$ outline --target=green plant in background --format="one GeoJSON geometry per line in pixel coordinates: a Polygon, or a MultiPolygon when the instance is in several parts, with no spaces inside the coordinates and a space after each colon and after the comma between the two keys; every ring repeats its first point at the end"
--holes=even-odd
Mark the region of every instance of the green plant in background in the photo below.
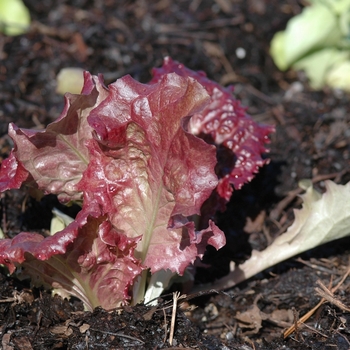
{"type": "Polygon", "coordinates": [[[14,36],[23,34],[27,31],[30,25],[30,14],[27,8],[21,0],[0,0],[0,31],[6,35],[14,36]]]}
{"type": "Polygon", "coordinates": [[[304,8],[300,14],[292,18],[288,23],[285,31],[277,32],[272,40],[270,53],[277,67],[281,70],[287,70],[289,67],[297,70],[304,70],[310,82],[311,87],[318,90],[327,85],[333,88],[339,88],[350,92],[350,0],[310,0],[310,6],[304,8]]]}
{"type": "Polygon", "coordinates": [[[57,82],[56,92],[63,95],[67,92],[71,93],[76,94],[80,93],[83,87],[84,83],[84,71],[82,68],[74,67],[67,67],[61,69],[57,75],[56,84],[57,82]]]}

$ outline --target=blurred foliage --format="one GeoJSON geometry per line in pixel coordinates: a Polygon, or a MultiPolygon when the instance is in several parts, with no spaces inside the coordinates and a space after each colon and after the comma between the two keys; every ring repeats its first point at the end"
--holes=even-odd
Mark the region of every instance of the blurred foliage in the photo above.
{"type": "Polygon", "coordinates": [[[281,70],[286,70],[290,68],[298,70],[304,70],[310,82],[311,87],[315,89],[320,89],[326,85],[332,87],[350,91],[350,0],[311,0],[309,6],[305,7],[301,13],[290,20],[287,25],[286,30],[276,33],[272,40],[270,52],[277,67],[281,70]]]}

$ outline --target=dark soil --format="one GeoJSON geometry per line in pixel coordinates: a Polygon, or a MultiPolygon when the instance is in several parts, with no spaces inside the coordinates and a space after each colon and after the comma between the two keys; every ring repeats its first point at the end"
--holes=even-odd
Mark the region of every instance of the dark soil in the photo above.
{"type": "MultiPolygon", "coordinates": [[[[318,189],[323,190],[323,182],[327,177],[339,183],[349,182],[350,135],[349,131],[350,113],[349,95],[338,91],[325,90],[320,92],[310,90],[304,75],[291,72],[281,73],[275,67],[268,53],[270,40],[276,31],[283,29],[288,19],[300,11],[302,1],[262,0],[165,0],[149,1],[49,0],[37,1],[25,0],[33,19],[32,29],[26,34],[16,37],[0,36],[0,157],[5,158],[13,145],[6,134],[9,121],[26,128],[42,128],[58,116],[63,106],[63,97],[56,94],[56,75],[62,67],[81,67],[95,74],[103,73],[107,84],[128,73],[141,82],[149,81],[151,67],[161,65],[163,58],[168,55],[195,70],[204,70],[210,78],[225,84],[235,84],[235,96],[241,100],[256,121],[276,125],[276,132],[271,138],[270,164],[263,169],[253,182],[235,193],[226,213],[219,216],[219,225],[227,234],[228,245],[219,252],[208,251],[205,262],[211,264],[210,269],[198,269],[196,283],[210,282],[228,272],[230,261],[242,262],[249,257],[252,248],[263,249],[293,221],[293,209],[301,205],[295,193],[299,179],[312,178],[318,189]],[[289,195],[291,200],[283,206],[282,200],[289,195]],[[236,55],[244,49],[245,56],[236,55]]],[[[171,297],[152,309],[142,305],[109,312],[99,309],[91,313],[83,311],[81,301],[60,299],[7,275],[5,270],[0,276],[0,337],[3,350],[56,349],[297,349],[350,349],[350,314],[334,302],[326,302],[292,335],[283,340],[282,332],[315,306],[322,299],[315,291],[319,279],[327,286],[337,284],[349,268],[350,239],[344,239],[313,250],[279,265],[228,291],[184,300],[177,312],[173,346],[168,343],[172,303],[171,297]]],[[[49,228],[52,207],[59,205],[53,196],[37,203],[19,190],[4,194],[1,198],[2,229],[10,237],[23,230],[44,230],[49,228]]],[[[347,277],[333,296],[349,308],[350,282],[347,277]]]]}

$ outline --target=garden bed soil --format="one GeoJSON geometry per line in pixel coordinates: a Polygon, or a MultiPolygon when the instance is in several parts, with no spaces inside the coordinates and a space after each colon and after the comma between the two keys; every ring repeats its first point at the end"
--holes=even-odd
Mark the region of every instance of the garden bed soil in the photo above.
{"type": "MultiPolygon", "coordinates": [[[[217,253],[209,249],[204,260],[210,267],[197,269],[196,283],[211,283],[228,272],[230,261],[242,262],[248,258],[252,249],[263,249],[293,222],[293,209],[300,207],[298,180],[312,178],[320,191],[324,191],[324,179],[331,179],[341,184],[349,181],[350,123],[349,95],[339,91],[324,90],[317,92],[310,90],[303,73],[278,72],[269,55],[269,43],[274,33],[284,28],[288,19],[301,11],[302,3],[297,1],[260,0],[128,1],[56,0],[34,1],[26,0],[26,4],[31,12],[32,26],[28,33],[15,37],[0,36],[0,158],[6,158],[13,144],[7,135],[8,122],[14,122],[20,127],[40,129],[57,118],[63,107],[63,97],[56,93],[56,75],[62,67],[81,67],[95,74],[103,73],[107,84],[128,73],[143,83],[150,79],[152,67],[161,65],[164,57],[169,56],[195,70],[204,70],[210,78],[223,84],[234,84],[236,97],[247,107],[247,111],[258,122],[276,125],[276,133],[271,136],[269,163],[250,184],[235,192],[226,213],[219,215],[218,223],[227,235],[227,246],[217,253]]],[[[166,295],[157,307],[129,306],[109,312],[99,309],[84,313],[82,302],[74,299],[64,300],[41,289],[31,288],[28,281],[19,281],[2,270],[0,277],[0,343],[3,350],[58,349],[287,349],[350,349],[350,278],[343,279],[349,269],[350,239],[344,239],[315,249],[276,266],[229,290],[194,296],[190,295],[179,301],[172,345],[168,344],[173,298],[166,295]],[[283,332],[320,302],[320,281],[328,290],[339,284],[329,300],[317,308],[316,312],[284,340],[283,332]]],[[[21,189],[1,195],[1,222],[3,231],[10,237],[23,230],[49,230],[51,209],[60,205],[54,197],[50,196],[37,203],[21,189]]]]}

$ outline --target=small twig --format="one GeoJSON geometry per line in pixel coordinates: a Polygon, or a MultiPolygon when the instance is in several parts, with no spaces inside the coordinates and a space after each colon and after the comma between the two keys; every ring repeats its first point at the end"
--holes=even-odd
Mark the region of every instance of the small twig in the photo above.
{"type": "Polygon", "coordinates": [[[173,305],[171,322],[169,340],[169,344],[172,345],[173,341],[175,325],[177,308],[177,303],[180,296],[180,293],[178,292],[174,292],[173,295],[173,305]]]}
{"type": "MultiPolygon", "coordinates": [[[[303,264],[315,270],[318,270],[325,273],[330,274],[334,274],[334,271],[331,270],[319,265],[311,263],[311,262],[303,260],[302,258],[296,258],[295,261],[303,264]]],[[[340,272],[337,274],[341,274],[340,272]]]]}
{"type": "Polygon", "coordinates": [[[65,29],[58,29],[55,27],[47,26],[39,22],[35,21],[33,21],[31,25],[31,32],[36,33],[38,33],[46,36],[57,37],[60,39],[65,40],[71,38],[72,34],[70,31],[65,28],[67,27],[62,27],[65,29]]]}
{"type": "Polygon", "coordinates": [[[252,340],[248,338],[246,339],[251,345],[253,350],[256,350],[255,345],[253,341],[254,340],[252,340]]]}
{"type": "Polygon", "coordinates": [[[164,331],[165,329],[164,341],[163,341],[165,344],[167,337],[167,330],[168,332],[167,328],[166,313],[165,308],[161,309],[163,310],[164,320],[164,331]]]}
{"type": "MultiPolygon", "coordinates": [[[[211,289],[207,290],[201,290],[197,292],[189,294],[183,294],[180,299],[184,302],[187,301],[203,296],[213,294],[222,294],[228,296],[232,298],[232,296],[227,293],[223,291],[219,291],[215,289],[211,289]]],[[[166,298],[172,296],[173,294],[174,293],[170,293],[162,295],[162,298],[166,298]]],[[[171,303],[173,301],[169,300],[171,301],[167,301],[166,303],[163,307],[167,308],[172,307],[172,305],[166,306],[165,305],[171,303]]],[[[153,300],[159,299],[158,298],[160,297],[158,297],[149,301],[150,304],[153,300]]],[[[157,311],[161,310],[162,309],[158,309],[157,311]]]]}
{"type": "Polygon", "coordinates": [[[332,289],[333,294],[344,282],[346,278],[350,275],[350,259],[349,257],[349,262],[348,264],[349,266],[346,272],[343,277],[337,285],[333,288],[332,289]]]}
{"type": "MultiPolygon", "coordinates": [[[[295,331],[296,327],[300,326],[301,324],[306,322],[317,310],[326,300],[325,298],[322,298],[318,304],[303,316],[301,317],[297,323],[297,325],[294,325],[289,328],[285,331],[283,335],[284,339],[285,339],[295,331]]],[[[331,289],[331,292],[334,293],[343,283],[350,273],[350,262],[349,265],[348,269],[341,280],[336,286],[331,289]]]]}
{"type": "Polygon", "coordinates": [[[293,314],[294,328],[296,338],[298,341],[299,337],[298,326],[299,315],[296,309],[293,306],[292,310],[293,314]]]}
{"type": "Polygon", "coordinates": [[[350,273],[350,265],[346,273],[343,277],[341,281],[335,287],[330,290],[319,280],[318,279],[317,284],[321,287],[319,288],[315,288],[315,290],[322,298],[346,312],[350,312],[350,308],[349,308],[334,296],[334,292],[342,285],[344,281],[350,273]]]}
{"type": "Polygon", "coordinates": [[[308,325],[304,323],[303,326],[309,329],[315,333],[316,333],[322,336],[323,337],[328,338],[328,336],[324,334],[312,327],[311,327],[308,325]]]}
{"type": "Polygon", "coordinates": [[[7,297],[9,298],[1,299],[0,298],[0,303],[18,302],[16,301],[18,301],[18,298],[16,297],[7,297]]]}
{"type": "Polygon", "coordinates": [[[21,304],[25,302],[30,302],[27,296],[26,298],[26,295],[28,295],[28,292],[23,291],[19,293],[17,290],[13,291],[13,297],[8,297],[4,299],[0,299],[0,303],[7,303],[12,302],[12,306],[17,304],[21,304]]]}
{"type": "MultiPolygon", "coordinates": [[[[316,311],[324,302],[324,299],[322,299],[316,306],[300,318],[297,323],[297,326],[299,326],[311,317],[316,311]]],[[[285,339],[295,331],[295,324],[294,324],[284,332],[283,337],[285,339]]]]}
{"type": "Polygon", "coordinates": [[[135,337],[129,336],[122,333],[117,332],[117,333],[114,332],[104,331],[94,328],[90,328],[90,330],[102,333],[103,334],[111,335],[114,336],[124,338],[131,340],[133,340],[141,343],[143,344],[145,343],[141,340],[135,337]]]}
{"type": "MultiPolygon", "coordinates": [[[[350,308],[346,307],[342,302],[332,295],[328,289],[326,287],[326,291],[320,288],[315,288],[316,293],[324,299],[334,305],[343,310],[343,311],[350,312],[350,308]]],[[[323,287],[325,287],[324,284],[323,287]]],[[[320,282],[319,280],[318,282],[320,282]]]]}
{"type": "Polygon", "coordinates": [[[277,104],[275,100],[270,97],[254,87],[253,85],[249,84],[246,87],[247,91],[254,95],[256,97],[268,104],[273,106],[277,104]]]}

